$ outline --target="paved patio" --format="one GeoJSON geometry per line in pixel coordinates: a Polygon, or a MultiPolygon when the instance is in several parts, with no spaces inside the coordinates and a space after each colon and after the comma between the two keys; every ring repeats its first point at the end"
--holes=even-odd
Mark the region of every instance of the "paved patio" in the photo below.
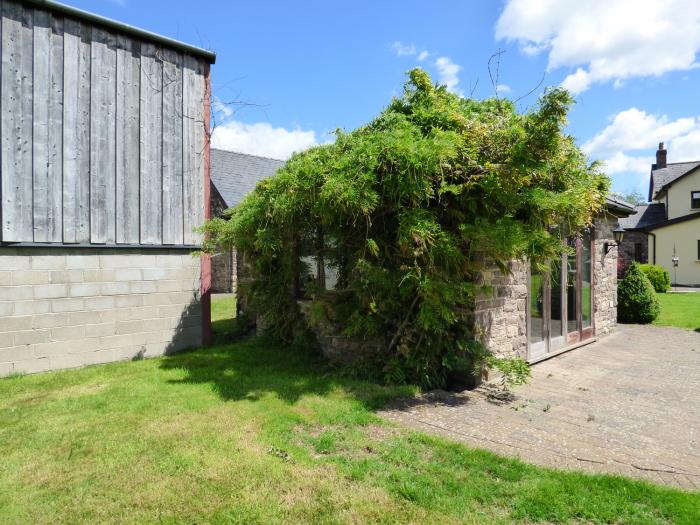
{"type": "Polygon", "coordinates": [[[533,366],[530,384],[515,388],[515,399],[507,403],[499,403],[489,398],[486,388],[457,394],[434,392],[415,399],[403,400],[381,413],[385,417],[410,427],[461,441],[472,446],[489,449],[500,454],[518,457],[527,462],[552,467],[623,475],[690,490],[700,490],[700,333],[676,329],[646,326],[620,326],[616,333],[591,344],[533,366]]]}

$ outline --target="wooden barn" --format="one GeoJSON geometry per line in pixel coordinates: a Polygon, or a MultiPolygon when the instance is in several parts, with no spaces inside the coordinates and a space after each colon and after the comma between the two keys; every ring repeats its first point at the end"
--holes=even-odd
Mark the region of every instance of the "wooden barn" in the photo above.
{"type": "Polygon", "coordinates": [[[209,306],[210,261],[192,256],[202,237],[195,230],[209,214],[209,125],[210,65],[215,61],[214,53],[51,1],[1,1],[0,141],[2,145],[0,181],[0,376],[157,355],[207,343],[210,331],[209,306]]]}

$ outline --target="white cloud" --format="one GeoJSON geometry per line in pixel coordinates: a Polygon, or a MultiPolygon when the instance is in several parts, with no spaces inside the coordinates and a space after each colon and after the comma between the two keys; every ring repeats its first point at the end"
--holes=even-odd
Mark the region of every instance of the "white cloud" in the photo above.
{"type": "Polygon", "coordinates": [[[518,42],[523,53],[531,56],[548,51],[548,69],[553,70],[560,67],[576,68],[575,72],[565,78],[563,86],[579,94],[595,83],[613,82],[619,87],[623,80],[635,77],[658,76],[671,71],[686,70],[697,67],[695,55],[700,49],[700,2],[695,0],[541,0],[508,0],[496,26],[496,38],[518,42]]]}
{"type": "Polygon", "coordinates": [[[669,161],[673,162],[684,161],[691,161],[700,160],[700,126],[696,119],[696,126],[691,132],[676,138],[670,142],[669,149],[669,161]]]}
{"type": "Polygon", "coordinates": [[[505,84],[499,84],[496,86],[496,90],[499,95],[503,95],[508,94],[512,92],[512,88],[509,86],[505,84]]]}
{"type": "Polygon", "coordinates": [[[212,147],[227,150],[285,160],[290,157],[293,152],[301,151],[318,144],[315,131],[296,129],[289,130],[281,127],[274,127],[270,124],[265,122],[249,124],[234,120],[216,126],[212,135],[212,147]]]}
{"type": "Polygon", "coordinates": [[[438,72],[438,82],[445,85],[450,92],[461,93],[457,86],[459,83],[459,73],[462,68],[453,62],[449,57],[441,56],[436,59],[434,64],[438,72]]]}
{"type": "Polygon", "coordinates": [[[214,96],[212,104],[212,109],[215,115],[217,120],[222,120],[227,118],[233,115],[233,109],[232,105],[224,102],[218,97],[214,96]]]}
{"type": "Polygon", "coordinates": [[[622,152],[617,152],[602,161],[605,166],[604,172],[610,176],[625,173],[634,173],[648,175],[650,170],[650,166],[654,161],[654,156],[634,156],[628,155],[622,152]]]}
{"type": "Polygon", "coordinates": [[[660,142],[665,142],[668,150],[668,162],[680,162],[700,159],[700,117],[685,117],[671,120],[665,115],[654,115],[633,107],[613,115],[609,124],[592,138],[583,144],[582,148],[591,158],[601,160],[605,165],[604,171],[615,179],[616,186],[625,185],[630,188],[640,191],[646,191],[651,164],[655,161],[654,152],[660,142]]]}
{"type": "MultiPolygon", "coordinates": [[[[452,92],[462,95],[462,91],[457,88],[459,81],[459,73],[463,67],[453,62],[451,58],[446,56],[439,56],[431,64],[437,69],[438,75],[438,83],[446,85],[447,89],[452,92]]],[[[400,41],[394,41],[392,47],[398,57],[411,56],[415,57],[418,62],[423,62],[433,55],[426,50],[418,51],[418,48],[413,44],[407,44],[400,41]]],[[[503,87],[510,89],[507,85],[503,87]]]]}
{"type": "MultiPolygon", "coordinates": [[[[656,116],[633,107],[615,114],[612,118],[609,125],[582,146],[583,150],[589,155],[606,156],[620,151],[643,150],[657,147],[659,142],[672,142],[694,131],[700,131],[700,119],[693,117],[680,118],[670,121],[666,115],[656,116]]],[[[700,158],[700,151],[696,151],[695,156],[700,158]]]]}
{"type": "Polygon", "coordinates": [[[398,56],[413,56],[417,54],[417,50],[414,44],[406,44],[399,41],[395,41],[392,45],[392,48],[398,56]]]}

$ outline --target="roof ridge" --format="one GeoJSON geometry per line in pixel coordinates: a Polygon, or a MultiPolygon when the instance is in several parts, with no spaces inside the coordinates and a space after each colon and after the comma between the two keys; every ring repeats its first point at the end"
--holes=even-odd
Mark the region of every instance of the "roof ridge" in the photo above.
{"type": "Polygon", "coordinates": [[[670,163],[667,163],[667,165],[672,165],[685,164],[696,163],[700,163],[700,160],[696,160],[692,161],[682,161],[670,163]]]}
{"type": "Polygon", "coordinates": [[[286,163],[286,160],[266,156],[250,154],[232,150],[228,150],[220,148],[211,148],[212,151],[219,151],[227,153],[233,153],[239,155],[276,161],[286,163]]]}

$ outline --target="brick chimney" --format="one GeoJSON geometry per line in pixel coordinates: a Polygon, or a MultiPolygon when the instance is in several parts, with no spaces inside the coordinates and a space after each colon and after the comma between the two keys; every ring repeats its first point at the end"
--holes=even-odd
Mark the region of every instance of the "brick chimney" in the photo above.
{"type": "Polygon", "coordinates": [[[658,148],[656,152],[656,169],[661,169],[667,167],[667,151],[664,146],[664,142],[660,142],[658,148]]]}

